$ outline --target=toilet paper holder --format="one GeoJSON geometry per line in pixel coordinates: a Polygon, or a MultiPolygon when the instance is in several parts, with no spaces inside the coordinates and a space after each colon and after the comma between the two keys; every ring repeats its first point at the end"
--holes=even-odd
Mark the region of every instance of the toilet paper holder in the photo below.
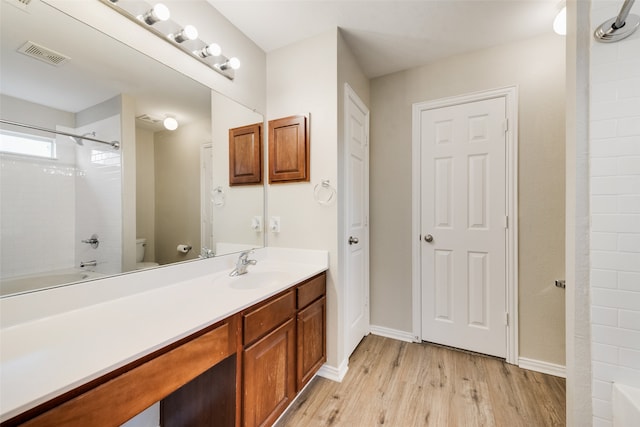
{"type": "Polygon", "coordinates": [[[177,251],[181,253],[188,253],[192,248],[192,246],[183,244],[179,244],[177,247],[177,251]]]}

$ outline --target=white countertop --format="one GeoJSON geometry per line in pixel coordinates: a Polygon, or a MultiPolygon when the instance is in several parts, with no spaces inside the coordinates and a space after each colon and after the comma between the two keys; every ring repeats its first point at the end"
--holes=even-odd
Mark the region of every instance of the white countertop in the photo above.
{"type": "Polygon", "coordinates": [[[0,423],[38,405],[221,320],[327,269],[328,256],[326,251],[284,250],[265,248],[256,251],[252,258],[258,259],[258,264],[249,268],[249,274],[238,277],[228,277],[238,255],[233,255],[152,270],[0,300],[2,312],[2,328],[0,332],[0,423]],[[109,291],[87,304],[74,305],[68,301],[55,301],[61,298],[83,300],[87,285],[100,295],[99,288],[109,286],[109,291]],[[53,308],[41,316],[23,313],[48,300],[53,308]],[[175,272],[185,279],[166,282],[175,272]]]}

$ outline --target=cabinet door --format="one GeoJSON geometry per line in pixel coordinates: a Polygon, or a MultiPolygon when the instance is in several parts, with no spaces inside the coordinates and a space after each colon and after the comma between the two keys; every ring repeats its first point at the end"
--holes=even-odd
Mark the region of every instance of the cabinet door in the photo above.
{"type": "Polygon", "coordinates": [[[326,360],[326,296],[318,300],[303,310],[298,313],[297,320],[297,390],[299,391],[313,376],[326,360]]]}
{"type": "Polygon", "coordinates": [[[248,427],[259,426],[270,426],[286,408],[295,396],[296,391],[295,350],[295,319],[292,318],[275,330],[244,350],[243,355],[243,425],[248,427]]]}

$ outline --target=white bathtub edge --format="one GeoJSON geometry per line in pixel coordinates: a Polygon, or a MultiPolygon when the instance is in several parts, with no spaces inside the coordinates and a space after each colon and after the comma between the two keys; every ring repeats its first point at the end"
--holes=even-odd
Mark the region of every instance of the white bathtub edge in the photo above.
{"type": "Polygon", "coordinates": [[[640,421],[640,388],[639,388],[617,383],[613,383],[612,402],[613,424],[614,427],[630,427],[636,425],[639,419],[640,421]]]}

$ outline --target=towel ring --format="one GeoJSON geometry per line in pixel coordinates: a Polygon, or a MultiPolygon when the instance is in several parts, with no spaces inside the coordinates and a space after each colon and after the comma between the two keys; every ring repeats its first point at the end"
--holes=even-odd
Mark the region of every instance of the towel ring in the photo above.
{"type": "Polygon", "coordinates": [[[314,198],[319,204],[324,206],[329,205],[333,202],[336,194],[336,190],[330,185],[330,181],[328,180],[322,180],[321,183],[315,185],[314,190],[314,198]]]}
{"type": "Polygon", "coordinates": [[[212,200],[214,205],[219,207],[224,206],[225,202],[225,195],[223,190],[221,186],[219,186],[212,190],[212,200]]]}

